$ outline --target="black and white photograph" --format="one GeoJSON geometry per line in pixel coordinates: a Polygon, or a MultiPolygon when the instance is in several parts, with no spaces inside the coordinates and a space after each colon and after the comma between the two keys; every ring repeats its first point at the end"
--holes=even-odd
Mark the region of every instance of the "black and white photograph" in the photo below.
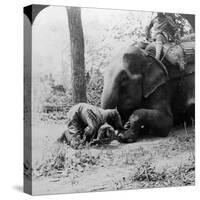
{"type": "Polygon", "coordinates": [[[195,185],[195,15],[191,14],[164,12],[130,10],[44,5],[34,4],[25,7],[23,12],[24,22],[24,164],[24,192],[33,195],[41,195],[126,190],[171,187],[195,185]]]}

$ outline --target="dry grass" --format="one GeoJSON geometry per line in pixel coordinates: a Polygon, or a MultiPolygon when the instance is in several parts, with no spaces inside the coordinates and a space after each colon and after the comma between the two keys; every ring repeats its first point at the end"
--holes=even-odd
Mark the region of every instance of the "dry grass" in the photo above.
{"type": "Polygon", "coordinates": [[[64,144],[56,143],[52,145],[48,143],[47,147],[43,153],[43,157],[34,168],[32,172],[34,178],[40,179],[49,178],[50,182],[57,182],[63,180],[68,180],[72,186],[76,185],[77,187],[88,176],[92,175],[92,177],[98,179],[98,172],[102,170],[109,175],[110,171],[116,170],[116,176],[111,176],[108,185],[104,187],[114,190],[127,189],[142,188],[165,187],[173,186],[194,185],[195,181],[195,168],[194,145],[194,131],[190,129],[191,130],[184,129],[181,135],[173,134],[167,138],[163,139],[154,140],[147,145],[147,141],[143,142],[125,145],[120,144],[112,146],[94,147],[95,148],[88,147],[81,149],[75,150],[64,144]]]}
{"type": "Polygon", "coordinates": [[[93,155],[88,152],[87,151],[82,149],[78,150],[73,150],[68,146],[64,144],[55,144],[51,150],[45,154],[43,159],[40,163],[35,169],[33,175],[36,177],[54,176],[55,177],[60,176],[65,177],[77,172],[83,172],[88,168],[97,165],[100,157],[98,154],[93,155]]]}
{"type": "Polygon", "coordinates": [[[146,160],[142,163],[141,163],[136,166],[136,172],[128,177],[124,177],[121,179],[114,182],[115,186],[115,189],[127,189],[136,187],[137,188],[145,188],[162,187],[179,186],[190,185],[194,185],[195,183],[195,165],[192,159],[193,158],[190,159],[185,161],[185,163],[180,165],[179,167],[171,168],[164,168],[160,170],[156,169],[156,167],[152,164],[150,160],[146,160]]]}

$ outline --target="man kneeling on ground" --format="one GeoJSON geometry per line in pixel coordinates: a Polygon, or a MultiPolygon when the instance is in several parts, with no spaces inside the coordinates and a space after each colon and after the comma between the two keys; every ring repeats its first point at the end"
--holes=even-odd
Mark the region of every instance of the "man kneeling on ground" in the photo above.
{"type": "Polygon", "coordinates": [[[74,148],[78,148],[79,144],[84,144],[92,142],[94,140],[100,139],[99,133],[98,132],[101,126],[102,130],[110,129],[112,128],[116,130],[122,130],[124,129],[121,121],[121,118],[117,110],[118,109],[109,109],[105,110],[100,108],[96,106],[90,105],[86,103],[79,103],[74,106],[69,110],[68,115],[68,120],[67,129],[58,140],[62,142],[65,142],[74,148]],[[105,122],[106,123],[111,126],[102,126],[103,125],[105,125],[105,122]]]}

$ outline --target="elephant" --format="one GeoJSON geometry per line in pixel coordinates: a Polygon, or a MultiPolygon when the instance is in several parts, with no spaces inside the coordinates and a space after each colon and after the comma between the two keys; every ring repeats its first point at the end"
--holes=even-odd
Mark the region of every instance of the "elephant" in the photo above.
{"type": "Polygon", "coordinates": [[[128,121],[129,123],[128,129],[118,135],[119,141],[127,143],[136,141],[142,130],[149,130],[162,137],[166,137],[169,133],[173,125],[181,123],[184,121],[190,121],[192,117],[194,120],[194,100],[195,96],[194,73],[194,63],[186,66],[184,71],[180,71],[179,67],[170,63],[168,60],[164,59],[162,63],[135,45],[131,45],[117,58],[105,72],[104,77],[104,85],[101,100],[101,107],[104,109],[111,109],[116,107],[124,124],[128,121]]]}

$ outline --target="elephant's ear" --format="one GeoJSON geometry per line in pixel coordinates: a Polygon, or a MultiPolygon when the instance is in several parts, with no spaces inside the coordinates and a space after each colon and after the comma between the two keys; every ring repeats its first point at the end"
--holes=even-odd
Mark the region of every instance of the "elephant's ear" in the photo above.
{"type": "Polygon", "coordinates": [[[146,98],[155,91],[158,87],[166,82],[168,78],[168,74],[166,69],[164,65],[153,57],[149,56],[147,56],[146,62],[143,67],[143,96],[146,98]]]}

